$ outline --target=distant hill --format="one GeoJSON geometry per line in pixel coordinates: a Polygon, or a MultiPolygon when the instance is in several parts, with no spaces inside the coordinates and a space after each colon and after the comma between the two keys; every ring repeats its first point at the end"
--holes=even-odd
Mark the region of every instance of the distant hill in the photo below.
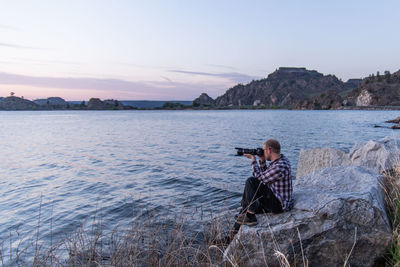
{"type": "Polygon", "coordinates": [[[125,106],[129,106],[139,108],[151,109],[155,108],[159,108],[163,106],[166,102],[171,102],[178,103],[186,105],[192,105],[193,101],[183,101],[179,100],[163,101],[142,100],[141,100],[121,100],[120,102],[125,106]]]}
{"type": "Polygon", "coordinates": [[[371,75],[368,77],[363,79],[362,83],[355,89],[350,92],[346,99],[347,105],[362,107],[375,106],[400,106],[400,70],[392,74],[387,71],[381,76],[378,71],[377,75],[371,75]]]}
{"type": "Polygon", "coordinates": [[[269,74],[267,78],[259,80],[255,80],[245,85],[239,84],[227,90],[225,94],[216,98],[215,103],[216,106],[230,106],[253,105],[263,105],[267,107],[284,107],[289,108],[302,101],[310,100],[323,94],[328,92],[339,95],[344,94],[354,89],[361,80],[355,79],[350,79],[347,83],[343,82],[333,75],[324,75],[314,70],[308,70],[305,68],[281,67],[273,73],[269,74]]]}
{"type": "Polygon", "coordinates": [[[39,108],[39,106],[33,102],[29,100],[21,98],[14,96],[10,96],[8,97],[2,98],[0,101],[0,110],[35,110],[39,108]]]}

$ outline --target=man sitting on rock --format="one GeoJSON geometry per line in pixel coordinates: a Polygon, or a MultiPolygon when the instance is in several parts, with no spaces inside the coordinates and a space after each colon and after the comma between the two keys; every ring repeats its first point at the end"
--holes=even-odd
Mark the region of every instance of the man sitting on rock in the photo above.
{"type": "Polygon", "coordinates": [[[252,160],[253,177],[248,178],[246,182],[242,199],[242,209],[241,213],[235,216],[235,222],[240,225],[243,224],[251,226],[257,224],[256,213],[269,213],[267,212],[279,213],[290,210],[293,205],[293,199],[292,197],[293,191],[291,175],[291,166],[289,160],[282,154],[280,154],[280,143],[274,139],[270,139],[263,143],[264,156],[260,156],[259,165],[257,162],[255,156],[248,154],[243,155],[252,160]],[[270,161],[269,167],[266,166],[266,160],[270,161]]]}

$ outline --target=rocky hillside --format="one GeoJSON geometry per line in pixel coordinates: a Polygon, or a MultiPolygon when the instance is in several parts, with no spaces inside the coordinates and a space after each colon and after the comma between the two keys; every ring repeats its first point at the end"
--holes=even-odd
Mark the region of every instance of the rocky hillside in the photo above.
{"type": "Polygon", "coordinates": [[[37,99],[33,101],[35,103],[41,107],[47,109],[65,109],[69,107],[69,104],[63,99],[59,97],[50,97],[46,99],[37,99]]]}
{"type": "Polygon", "coordinates": [[[299,101],[292,106],[293,109],[304,109],[302,110],[309,109],[337,109],[342,106],[343,99],[342,98],[337,92],[333,90],[329,90],[311,99],[308,99],[299,101]]]}
{"type": "Polygon", "coordinates": [[[384,75],[376,74],[378,75],[371,75],[363,80],[359,87],[350,92],[350,93],[346,99],[347,105],[360,106],[400,106],[400,70],[392,74],[386,71],[384,75]]]}
{"type": "Polygon", "coordinates": [[[328,91],[338,94],[354,89],[357,85],[357,79],[349,80],[346,84],[333,75],[324,75],[314,70],[308,70],[304,68],[293,68],[281,67],[264,79],[253,81],[246,85],[240,84],[233,87],[226,91],[224,95],[218,97],[215,101],[215,106],[229,106],[252,105],[264,105],[268,107],[291,107],[295,105],[300,105],[299,102],[312,99],[328,91]]]}
{"type": "Polygon", "coordinates": [[[33,102],[22,98],[13,96],[9,96],[9,97],[2,98],[0,101],[0,110],[35,110],[39,108],[39,106],[33,102]]]}
{"type": "Polygon", "coordinates": [[[215,101],[209,96],[205,93],[202,93],[200,96],[193,101],[193,106],[197,107],[200,106],[213,106],[215,103],[215,101]]]}

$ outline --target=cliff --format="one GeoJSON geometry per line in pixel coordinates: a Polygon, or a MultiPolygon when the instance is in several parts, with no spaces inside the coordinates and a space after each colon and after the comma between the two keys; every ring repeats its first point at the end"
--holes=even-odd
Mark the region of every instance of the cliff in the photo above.
{"type": "Polygon", "coordinates": [[[246,85],[240,84],[233,87],[226,91],[224,95],[218,97],[215,101],[216,106],[230,106],[251,105],[255,104],[260,105],[264,105],[268,107],[290,107],[304,100],[311,100],[315,97],[329,91],[339,94],[352,89],[356,86],[357,80],[353,79],[346,83],[342,82],[335,75],[324,75],[314,70],[308,70],[305,68],[293,68],[281,67],[264,79],[253,81],[246,85]]]}

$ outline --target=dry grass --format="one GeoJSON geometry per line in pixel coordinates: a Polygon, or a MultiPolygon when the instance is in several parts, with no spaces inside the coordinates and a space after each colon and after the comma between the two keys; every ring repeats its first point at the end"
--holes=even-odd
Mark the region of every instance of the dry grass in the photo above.
{"type": "Polygon", "coordinates": [[[385,178],[386,183],[384,187],[385,191],[385,200],[388,213],[392,225],[393,231],[393,236],[392,245],[388,252],[386,259],[388,265],[396,267],[400,267],[400,165],[397,165],[394,169],[385,173],[386,180],[385,178]]]}
{"type": "Polygon", "coordinates": [[[40,224],[41,217],[39,213],[37,231],[33,240],[28,242],[21,239],[20,244],[16,247],[13,239],[20,238],[10,234],[9,239],[0,243],[0,266],[207,266],[220,265],[223,261],[223,255],[224,245],[217,240],[231,233],[232,217],[228,211],[224,216],[216,217],[210,215],[209,222],[201,225],[194,232],[192,228],[187,227],[189,217],[185,211],[181,211],[180,213],[160,218],[150,214],[139,220],[132,220],[132,224],[124,229],[116,228],[111,233],[104,233],[102,219],[94,217],[87,227],[82,226],[72,234],[55,243],[45,244],[47,241],[39,240],[40,224]]]}

